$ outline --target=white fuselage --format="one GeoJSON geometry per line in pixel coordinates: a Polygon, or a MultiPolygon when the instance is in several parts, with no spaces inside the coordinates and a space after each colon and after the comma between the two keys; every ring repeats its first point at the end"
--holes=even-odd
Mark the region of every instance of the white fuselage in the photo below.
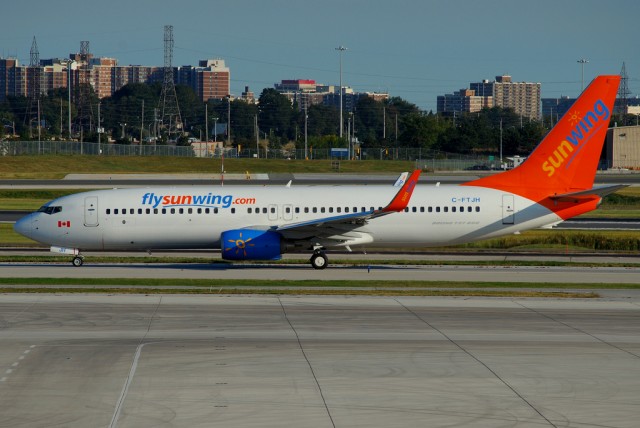
{"type": "MultiPolygon", "coordinates": [[[[384,207],[399,189],[392,186],[367,185],[363,186],[295,186],[290,187],[262,186],[223,186],[159,187],[91,191],[59,198],[49,203],[50,212],[36,212],[22,219],[16,224],[16,230],[32,239],[53,246],[90,250],[134,250],[220,248],[220,234],[226,230],[251,228],[266,229],[283,225],[384,207]]],[[[469,242],[544,226],[560,221],[560,217],[544,207],[518,195],[483,187],[448,185],[437,186],[421,183],[416,187],[407,210],[372,219],[364,224],[350,228],[349,232],[372,238],[345,244],[356,245],[360,242],[376,247],[437,246],[469,242]]]]}

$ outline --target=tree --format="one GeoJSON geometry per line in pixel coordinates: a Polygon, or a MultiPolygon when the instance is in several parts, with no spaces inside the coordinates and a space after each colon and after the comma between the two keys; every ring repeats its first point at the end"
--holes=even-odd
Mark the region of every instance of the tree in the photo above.
{"type": "Polygon", "coordinates": [[[268,88],[264,89],[259,99],[259,123],[260,129],[271,135],[282,138],[294,139],[295,136],[293,124],[294,114],[293,106],[287,97],[273,89],[268,88]]]}

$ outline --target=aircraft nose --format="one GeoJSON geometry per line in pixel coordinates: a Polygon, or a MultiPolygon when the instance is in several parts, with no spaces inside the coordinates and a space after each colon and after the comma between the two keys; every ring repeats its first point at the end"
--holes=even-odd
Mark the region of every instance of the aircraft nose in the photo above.
{"type": "Polygon", "coordinates": [[[32,214],[22,218],[17,221],[14,225],[14,230],[19,234],[26,237],[31,238],[32,236],[32,214]]]}

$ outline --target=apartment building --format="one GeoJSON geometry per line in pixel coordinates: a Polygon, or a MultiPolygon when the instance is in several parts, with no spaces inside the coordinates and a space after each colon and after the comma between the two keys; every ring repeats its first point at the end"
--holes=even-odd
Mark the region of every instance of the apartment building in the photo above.
{"type": "Polygon", "coordinates": [[[495,81],[483,80],[479,82],[470,83],[469,89],[463,89],[453,94],[438,96],[437,103],[437,113],[474,112],[486,107],[512,108],[518,115],[528,118],[539,119],[541,112],[541,83],[514,82],[509,75],[496,76],[495,81]]]}

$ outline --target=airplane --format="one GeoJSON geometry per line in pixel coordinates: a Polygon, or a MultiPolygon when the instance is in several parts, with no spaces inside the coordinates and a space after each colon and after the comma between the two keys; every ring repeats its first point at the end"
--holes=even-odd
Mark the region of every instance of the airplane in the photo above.
{"type": "Polygon", "coordinates": [[[82,266],[84,258],[83,251],[102,250],[219,249],[224,260],[278,260],[285,252],[311,252],[310,265],[317,270],[328,266],[327,250],[372,245],[376,247],[420,247],[452,245],[512,234],[535,228],[548,228],[570,218],[596,209],[604,196],[626,186],[622,185],[594,187],[594,179],[620,81],[618,75],[603,75],[595,79],[522,164],[512,169],[457,185],[417,185],[421,170],[401,175],[394,185],[286,186],[203,186],[97,190],[62,197],[47,203],[37,211],[17,221],[13,229],[20,234],[50,246],[52,252],[73,255],[72,265],[82,266]]]}

